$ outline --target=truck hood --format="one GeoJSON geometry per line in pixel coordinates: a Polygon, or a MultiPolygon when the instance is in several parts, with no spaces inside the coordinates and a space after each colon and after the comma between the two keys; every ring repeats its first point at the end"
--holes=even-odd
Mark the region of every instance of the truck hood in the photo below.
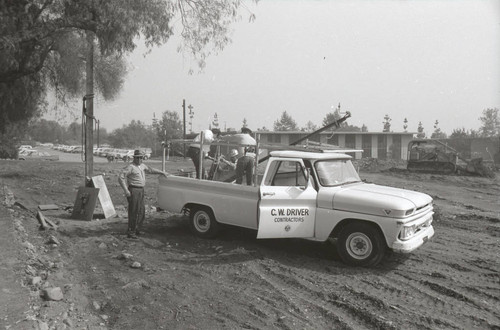
{"type": "Polygon", "coordinates": [[[406,212],[409,210],[415,210],[410,214],[414,214],[433,201],[429,195],[423,193],[402,189],[372,184],[361,183],[357,184],[347,185],[334,192],[333,199],[333,208],[337,210],[376,215],[387,217],[401,218],[407,216],[406,212]]]}

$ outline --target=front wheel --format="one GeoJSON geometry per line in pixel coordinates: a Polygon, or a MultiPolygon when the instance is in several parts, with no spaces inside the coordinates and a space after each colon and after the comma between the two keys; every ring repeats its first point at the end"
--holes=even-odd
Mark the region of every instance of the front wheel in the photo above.
{"type": "Polygon", "coordinates": [[[360,266],[365,267],[370,266],[374,266],[381,261],[385,253],[386,248],[383,236],[380,233],[375,227],[366,223],[358,222],[354,222],[346,226],[340,231],[337,243],[338,252],[342,260],[347,264],[354,266],[360,266]]]}
{"type": "Polygon", "coordinates": [[[219,223],[215,219],[215,217],[210,209],[201,207],[190,210],[190,226],[193,233],[199,237],[206,238],[212,238],[216,236],[219,230],[219,223]]]}

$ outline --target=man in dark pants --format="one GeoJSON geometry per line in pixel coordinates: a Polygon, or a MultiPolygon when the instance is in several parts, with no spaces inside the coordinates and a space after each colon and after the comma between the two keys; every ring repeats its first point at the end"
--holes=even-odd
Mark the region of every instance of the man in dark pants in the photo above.
{"type": "MultiPolygon", "coordinates": [[[[194,142],[199,142],[190,145],[187,151],[186,156],[191,158],[195,167],[196,173],[196,177],[199,178],[200,166],[200,145],[198,144],[200,142],[201,138],[200,134],[193,139],[194,142]]],[[[210,130],[204,130],[204,142],[209,143],[213,142],[214,138],[214,133],[210,130]]],[[[210,149],[210,145],[204,145],[203,150],[203,158],[205,158],[206,153],[208,153],[210,149]]]]}
{"type": "Polygon", "coordinates": [[[128,205],[128,227],[127,234],[129,238],[137,239],[137,235],[144,234],[141,231],[145,216],[144,196],[145,178],[145,173],[169,175],[167,173],[145,165],[142,162],[144,155],[140,150],[134,150],[133,162],[125,168],[120,174],[118,180],[127,197],[128,205]]]}
{"type": "Polygon", "coordinates": [[[239,158],[236,163],[236,183],[238,184],[242,184],[243,182],[243,177],[245,174],[246,178],[246,184],[250,186],[251,184],[252,186],[252,181],[254,165],[254,157],[251,156],[247,154],[247,150],[245,148],[245,155],[239,158]]]}

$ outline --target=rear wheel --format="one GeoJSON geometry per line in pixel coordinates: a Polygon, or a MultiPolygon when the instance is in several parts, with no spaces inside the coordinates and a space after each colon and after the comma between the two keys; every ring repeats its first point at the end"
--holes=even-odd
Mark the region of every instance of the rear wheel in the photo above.
{"type": "Polygon", "coordinates": [[[456,166],[452,163],[445,163],[444,165],[443,163],[442,169],[445,174],[452,174],[456,172],[456,166]]]}
{"type": "Polygon", "coordinates": [[[347,225],[340,231],[337,243],[338,252],[343,261],[347,264],[355,266],[373,266],[379,263],[382,259],[385,253],[386,248],[383,236],[380,233],[374,226],[361,222],[355,222],[347,225]]]}
{"type": "Polygon", "coordinates": [[[203,207],[198,207],[190,210],[190,226],[193,233],[199,237],[206,238],[212,238],[216,236],[220,228],[220,224],[216,221],[212,211],[210,209],[203,207]]]}

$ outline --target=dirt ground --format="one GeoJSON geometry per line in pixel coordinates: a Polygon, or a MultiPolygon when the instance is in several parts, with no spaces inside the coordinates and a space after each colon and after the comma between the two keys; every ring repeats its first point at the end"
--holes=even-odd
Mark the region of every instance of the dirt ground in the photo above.
{"type": "MultiPolygon", "coordinates": [[[[190,233],[187,220],[179,215],[155,211],[156,176],[148,175],[146,235],[138,240],[127,239],[125,233],[127,225],[125,199],[117,181],[117,175],[124,164],[99,162],[94,165],[95,175],[103,174],[118,217],[89,221],[70,220],[70,215],[78,188],[83,182],[84,165],[79,161],[69,162],[62,158],[60,162],[14,161],[0,160],[0,245],[2,260],[0,268],[0,327],[7,329],[406,329],[500,329],[500,181],[496,179],[409,173],[402,169],[360,173],[361,177],[370,182],[425,192],[435,198],[435,238],[410,255],[390,254],[375,268],[354,268],[342,264],[332,242],[319,243],[296,239],[280,240],[256,240],[254,231],[227,228],[214,240],[198,239],[190,233]],[[38,205],[56,204],[60,209],[42,213],[58,225],[57,230],[40,230],[35,216],[38,205]],[[59,287],[63,295],[62,300],[50,301],[40,296],[44,290],[59,287]]],[[[174,172],[191,164],[182,160],[167,163],[167,170],[174,172]]],[[[148,160],[149,165],[160,168],[162,163],[148,160]]]]}

